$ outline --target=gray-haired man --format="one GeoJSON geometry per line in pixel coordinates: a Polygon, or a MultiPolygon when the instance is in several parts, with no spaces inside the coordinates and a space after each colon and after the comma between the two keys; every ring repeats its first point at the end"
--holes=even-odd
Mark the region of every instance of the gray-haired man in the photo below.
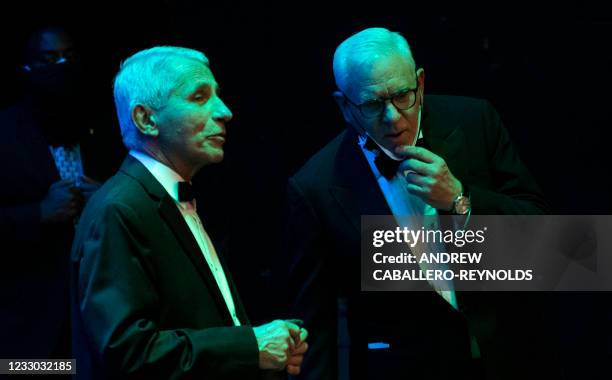
{"type": "Polygon", "coordinates": [[[189,190],[192,177],[203,166],[222,161],[224,154],[223,147],[226,137],[226,124],[233,115],[219,96],[219,87],[210,69],[207,58],[201,52],[177,47],[156,47],[136,54],[125,61],[115,79],[115,100],[124,143],[130,151],[119,172],[100,189],[83,213],[74,243],[72,257],[73,281],[72,296],[75,350],[78,365],[77,374],[81,378],[245,379],[258,378],[267,370],[299,373],[302,358],[307,348],[305,331],[291,321],[278,320],[259,327],[251,327],[228,270],[196,212],[196,205],[189,190]]]}

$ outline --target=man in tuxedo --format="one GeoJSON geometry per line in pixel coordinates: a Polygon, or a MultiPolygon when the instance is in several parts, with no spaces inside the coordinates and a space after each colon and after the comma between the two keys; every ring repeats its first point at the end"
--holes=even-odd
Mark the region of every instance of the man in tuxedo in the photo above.
{"type": "Polygon", "coordinates": [[[523,309],[516,308],[517,295],[485,294],[454,294],[444,297],[436,292],[360,292],[360,216],[365,215],[425,215],[436,217],[442,214],[539,214],[547,210],[540,191],[520,160],[494,108],[487,101],[462,97],[425,95],[425,71],[416,67],[408,42],[400,35],[381,28],[370,28],[353,35],[340,44],[334,55],[333,67],[337,88],[334,97],[349,127],[317,153],[290,179],[288,187],[289,210],[286,251],[291,310],[302,318],[313,335],[310,354],[303,366],[304,379],[332,379],[336,377],[337,297],[345,300],[349,338],[350,378],[394,379],[413,378],[441,379],[452,378],[552,378],[554,354],[539,350],[550,343],[550,335],[537,328],[544,317],[536,308],[530,308],[530,298],[520,295],[523,309]]]}
{"type": "Polygon", "coordinates": [[[15,105],[0,112],[0,163],[3,179],[0,189],[0,237],[5,247],[1,255],[0,282],[0,358],[64,358],[70,355],[69,318],[69,258],[75,225],[86,201],[99,186],[99,182],[109,177],[119,167],[115,147],[119,147],[119,135],[114,136],[98,122],[102,118],[99,112],[94,115],[83,111],[90,109],[84,104],[84,79],[79,50],[70,34],[62,28],[46,27],[33,32],[27,43],[22,68],[25,85],[24,97],[15,105]]]}
{"type": "Polygon", "coordinates": [[[223,158],[227,123],[233,115],[219,96],[219,87],[210,69],[208,60],[201,52],[184,48],[165,46],[138,52],[123,63],[114,81],[114,96],[123,139],[129,153],[118,173],[103,185],[87,206],[80,221],[72,252],[72,300],[74,340],[74,356],[77,360],[77,376],[84,379],[145,378],[181,379],[251,379],[277,377],[284,373],[298,374],[303,355],[307,349],[306,331],[293,321],[280,320],[252,328],[218,246],[214,244],[197,212],[190,181],[202,166],[220,162],[223,158]]]}

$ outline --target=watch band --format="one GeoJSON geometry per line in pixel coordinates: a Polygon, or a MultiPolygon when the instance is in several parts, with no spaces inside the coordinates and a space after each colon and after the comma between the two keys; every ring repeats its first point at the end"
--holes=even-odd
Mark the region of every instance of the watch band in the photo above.
{"type": "Polygon", "coordinates": [[[450,212],[454,214],[461,215],[469,214],[471,211],[470,194],[469,189],[467,185],[461,182],[462,191],[457,195],[453,201],[452,207],[450,212]]]}

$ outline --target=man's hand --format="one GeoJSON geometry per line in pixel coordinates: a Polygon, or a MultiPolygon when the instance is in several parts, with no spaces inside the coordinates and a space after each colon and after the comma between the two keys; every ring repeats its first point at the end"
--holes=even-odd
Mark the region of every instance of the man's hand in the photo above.
{"type": "Polygon", "coordinates": [[[299,370],[304,351],[308,349],[306,344],[301,337],[306,338],[307,334],[306,330],[289,321],[276,320],[267,324],[253,328],[259,349],[259,367],[263,369],[282,370],[286,368],[291,360],[292,371],[299,370]]]}
{"type": "Polygon", "coordinates": [[[407,188],[409,192],[418,196],[425,202],[433,207],[443,210],[450,210],[453,204],[454,198],[462,192],[462,186],[460,182],[451,172],[446,163],[441,157],[422,147],[408,146],[403,146],[396,149],[395,153],[407,159],[400,164],[400,173],[408,172],[405,177],[408,184],[407,188]]]}
{"type": "Polygon", "coordinates": [[[307,329],[301,328],[300,334],[294,337],[295,346],[293,350],[290,350],[289,354],[289,358],[287,362],[287,372],[291,375],[298,375],[300,372],[301,366],[305,352],[308,350],[308,345],[305,341],[308,335],[307,329]]]}
{"type": "Polygon", "coordinates": [[[80,191],[81,190],[85,200],[85,203],[88,202],[91,197],[95,191],[96,191],[100,188],[101,184],[98,182],[86,176],[82,176],[81,178],[81,182],[79,186],[80,191]]]}
{"type": "Polygon", "coordinates": [[[74,219],[80,212],[84,204],[85,200],[82,193],[79,189],[74,187],[74,180],[60,180],[51,185],[45,197],[40,204],[41,222],[46,223],[56,223],[70,221],[74,219]]]}

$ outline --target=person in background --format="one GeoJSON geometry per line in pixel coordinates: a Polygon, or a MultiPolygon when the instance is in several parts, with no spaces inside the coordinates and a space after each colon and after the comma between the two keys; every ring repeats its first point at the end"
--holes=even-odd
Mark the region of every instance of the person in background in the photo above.
{"type": "Polygon", "coordinates": [[[3,180],[0,189],[0,237],[5,248],[1,251],[0,283],[0,358],[65,358],[69,356],[69,255],[75,227],[84,205],[102,181],[109,177],[118,166],[114,149],[119,141],[98,124],[102,108],[87,94],[94,89],[85,87],[86,81],[78,48],[72,37],[64,28],[47,27],[34,31],[26,43],[22,69],[26,95],[15,105],[0,112],[0,164],[3,180]]]}

